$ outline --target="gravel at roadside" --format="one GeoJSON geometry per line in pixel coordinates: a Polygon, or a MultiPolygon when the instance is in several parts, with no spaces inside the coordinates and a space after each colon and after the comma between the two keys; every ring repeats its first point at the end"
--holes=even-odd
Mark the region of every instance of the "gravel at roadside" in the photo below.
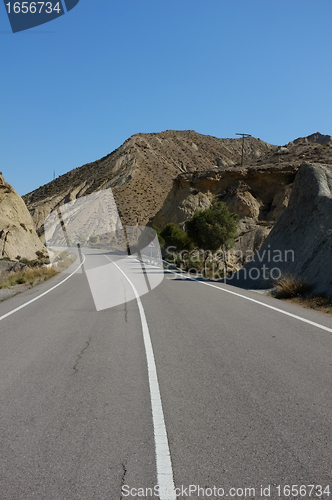
{"type": "Polygon", "coordinates": [[[9,288],[6,288],[0,289],[0,301],[6,300],[7,299],[11,297],[28,289],[31,285],[27,284],[18,284],[20,285],[15,285],[9,288]]]}

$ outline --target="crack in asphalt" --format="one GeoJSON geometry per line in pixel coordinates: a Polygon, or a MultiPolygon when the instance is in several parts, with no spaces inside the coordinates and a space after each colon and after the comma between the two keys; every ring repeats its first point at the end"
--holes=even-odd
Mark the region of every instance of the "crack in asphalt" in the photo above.
{"type": "Polygon", "coordinates": [[[127,324],[128,322],[128,313],[127,302],[125,302],[125,320],[127,324]]]}
{"type": "Polygon", "coordinates": [[[127,302],[127,298],[126,287],[124,282],[121,278],[121,282],[124,290],[124,296],[125,302],[124,301],[125,318],[125,322],[128,323],[128,313],[127,302]]]}
{"type": "Polygon", "coordinates": [[[127,470],[124,463],[122,463],[123,475],[122,473],[121,482],[121,491],[120,500],[124,499],[123,498],[122,491],[122,489],[125,483],[125,478],[127,471],[127,470]]]}
{"type": "Polygon", "coordinates": [[[83,348],[78,355],[75,363],[73,367],[73,369],[76,373],[78,371],[77,366],[83,355],[85,350],[89,347],[91,341],[91,337],[90,336],[86,342],[86,344],[83,348]]]}

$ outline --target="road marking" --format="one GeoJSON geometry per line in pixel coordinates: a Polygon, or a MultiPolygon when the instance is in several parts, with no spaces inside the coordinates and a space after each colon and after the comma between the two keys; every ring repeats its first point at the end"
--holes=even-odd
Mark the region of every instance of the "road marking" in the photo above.
{"type": "Polygon", "coordinates": [[[160,490],[159,497],[162,500],[176,500],[172,466],[166,428],[163,411],[155,361],[151,339],[144,309],[137,291],[134,285],[121,268],[106,255],[104,256],[115,265],[127,280],[132,288],[137,301],[142,325],[143,336],[147,360],[149,384],[150,392],[155,443],[157,478],[160,490]]]}
{"type": "Polygon", "coordinates": [[[237,296],[258,304],[262,306],[276,311],[293,318],[311,325],[318,328],[326,331],[332,333],[332,329],[323,325],[314,322],[306,319],[300,316],[288,312],[281,309],[264,303],[252,298],[224,288],[219,287],[215,285],[187,276],[184,277],[183,274],[177,273],[173,271],[168,270],[168,271],[185,279],[188,279],[217,289],[224,292],[237,296]]]}
{"type": "Polygon", "coordinates": [[[38,296],[10,311],[2,316],[0,316],[0,321],[13,314],[18,311],[34,302],[52,291],[56,288],[63,284],[66,281],[78,271],[85,261],[85,255],[83,254],[84,259],[83,260],[76,270],[59,283],[48,290],[44,292],[38,296]]]}

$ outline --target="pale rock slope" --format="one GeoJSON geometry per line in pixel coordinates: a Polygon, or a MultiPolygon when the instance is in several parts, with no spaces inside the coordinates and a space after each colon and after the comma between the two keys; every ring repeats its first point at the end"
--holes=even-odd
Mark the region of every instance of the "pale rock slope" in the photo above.
{"type": "Polygon", "coordinates": [[[8,183],[5,182],[2,174],[0,172],[0,259],[8,258],[15,261],[18,257],[30,260],[36,260],[41,254],[38,255],[37,252],[46,255],[46,250],[39,238],[36,232],[32,218],[23,200],[8,183]]]}
{"type": "MultiPolygon", "coordinates": [[[[274,227],[264,242],[254,260],[242,268],[234,278],[233,283],[242,282],[243,278],[251,276],[255,278],[259,273],[252,268],[259,269],[260,279],[247,279],[245,286],[255,288],[271,285],[271,281],[263,278],[264,273],[268,279],[268,273],[277,268],[283,275],[287,274],[303,280],[313,286],[313,292],[318,293],[332,295],[332,165],[309,163],[304,163],[299,170],[295,178],[288,206],[278,219],[274,227]]],[[[273,277],[277,277],[278,272],[274,270],[273,277]]]]}

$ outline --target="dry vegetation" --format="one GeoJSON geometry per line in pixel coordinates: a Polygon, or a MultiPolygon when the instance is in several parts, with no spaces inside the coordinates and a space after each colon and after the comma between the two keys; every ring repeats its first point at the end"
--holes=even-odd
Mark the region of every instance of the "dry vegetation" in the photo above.
{"type": "Polygon", "coordinates": [[[311,285],[300,279],[294,278],[293,276],[287,275],[279,279],[275,284],[275,289],[273,293],[275,298],[287,300],[305,307],[313,309],[330,314],[332,314],[332,297],[311,295],[310,292],[312,288],[311,285]]]}
{"type": "Polygon", "coordinates": [[[295,278],[289,275],[285,275],[275,282],[275,297],[279,299],[288,299],[304,295],[310,292],[311,286],[300,279],[295,278]]]}
{"type": "Polygon", "coordinates": [[[0,289],[11,288],[17,285],[28,285],[31,287],[39,284],[51,278],[68,268],[76,259],[76,255],[69,255],[67,252],[60,255],[58,261],[53,266],[37,265],[33,262],[28,262],[25,268],[18,271],[12,271],[1,276],[0,277],[0,289]]]}
{"type": "Polygon", "coordinates": [[[299,297],[291,299],[291,302],[293,302],[305,307],[317,310],[328,314],[332,314],[332,297],[316,296],[312,296],[314,297],[299,297]]]}
{"type": "Polygon", "coordinates": [[[57,274],[57,271],[51,267],[37,267],[31,268],[27,267],[19,271],[15,271],[11,272],[4,276],[0,276],[0,288],[8,288],[20,284],[26,284],[35,285],[40,283],[52,277],[57,274]]]}

